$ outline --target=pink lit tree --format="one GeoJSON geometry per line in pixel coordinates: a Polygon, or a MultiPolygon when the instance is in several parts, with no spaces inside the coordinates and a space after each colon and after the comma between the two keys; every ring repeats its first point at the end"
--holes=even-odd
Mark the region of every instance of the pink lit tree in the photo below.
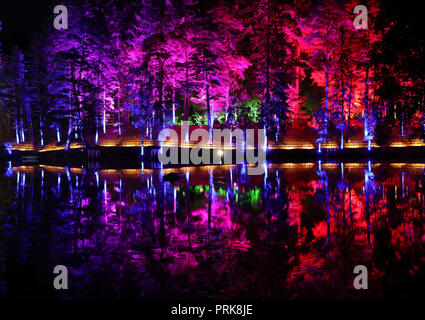
{"type": "Polygon", "coordinates": [[[252,65],[249,59],[241,53],[239,49],[244,33],[244,23],[243,18],[240,12],[240,3],[233,1],[220,1],[209,13],[212,17],[216,29],[217,37],[219,40],[216,44],[215,52],[217,55],[217,63],[219,67],[215,74],[220,73],[220,85],[217,89],[221,91],[215,95],[220,99],[216,102],[222,105],[225,112],[227,122],[233,123],[235,120],[232,113],[236,103],[241,103],[244,95],[246,95],[243,85],[242,85],[245,78],[244,72],[252,65]]]}
{"type": "Polygon", "coordinates": [[[257,79],[257,95],[262,96],[262,110],[261,124],[266,133],[277,140],[280,132],[284,132],[288,125],[289,113],[290,109],[288,103],[288,90],[291,84],[295,83],[295,70],[292,66],[295,49],[290,38],[291,32],[287,32],[295,27],[295,22],[292,17],[291,10],[288,6],[282,4],[278,1],[270,0],[262,0],[251,4],[248,8],[248,11],[243,13],[248,17],[252,17],[246,19],[246,35],[252,48],[251,60],[257,79]]]}
{"type": "Polygon", "coordinates": [[[335,107],[332,103],[332,90],[331,86],[332,78],[337,67],[336,51],[338,47],[339,34],[341,19],[344,13],[343,9],[332,0],[322,0],[312,12],[304,26],[308,29],[307,33],[308,35],[302,43],[302,49],[309,57],[307,63],[311,68],[311,76],[314,83],[320,87],[324,88],[324,96],[321,108],[315,113],[315,126],[318,133],[317,143],[319,154],[321,151],[321,147],[328,139],[330,116],[332,112],[337,111],[330,108],[335,107]]]}

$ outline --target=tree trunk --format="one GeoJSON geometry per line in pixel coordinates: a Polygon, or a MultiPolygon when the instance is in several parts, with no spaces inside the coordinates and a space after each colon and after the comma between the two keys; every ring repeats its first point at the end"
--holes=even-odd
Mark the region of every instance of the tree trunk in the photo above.
{"type": "MultiPolygon", "coordinates": [[[[122,133],[121,130],[121,111],[118,111],[118,127],[119,135],[120,137],[122,133]]],[[[120,109],[120,106],[119,107],[120,109]]]]}
{"type": "Polygon", "coordinates": [[[189,127],[188,123],[189,111],[189,84],[189,70],[188,61],[186,58],[186,72],[185,85],[186,85],[184,97],[184,123],[186,135],[184,138],[186,143],[190,142],[189,141],[189,127]]]}
{"type": "Polygon", "coordinates": [[[40,115],[39,119],[39,123],[40,129],[39,127],[40,135],[40,145],[43,146],[44,144],[44,138],[43,127],[43,123],[41,115],[40,115]]]}
{"type": "Polygon", "coordinates": [[[19,121],[15,120],[15,126],[16,140],[16,144],[18,145],[20,144],[19,131],[19,127],[18,122],[19,121]]]}
{"type": "Polygon", "coordinates": [[[270,76],[271,54],[270,31],[270,6],[268,2],[267,15],[267,23],[266,46],[267,55],[266,62],[266,102],[265,107],[266,111],[263,115],[265,118],[263,122],[264,122],[263,128],[264,132],[264,151],[267,151],[268,142],[267,139],[267,123],[269,114],[268,114],[270,106],[270,76]]]}
{"type": "Polygon", "coordinates": [[[142,127],[141,128],[141,155],[143,158],[144,154],[144,135],[142,127]]]}
{"type": "Polygon", "coordinates": [[[364,136],[368,141],[368,148],[370,151],[370,145],[369,118],[369,104],[368,106],[369,100],[369,67],[367,64],[366,68],[365,85],[365,97],[364,101],[365,105],[364,116],[364,136]]]}
{"type": "Polygon", "coordinates": [[[212,126],[211,107],[209,89],[209,85],[207,77],[207,73],[205,69],[206,67],[205,65],[204,68],[204,81],[206,93],[207,113],[208,122],[209,138],[209,143],[212,143],[212,133],[213,129],[212,126]]]}
{"type": "Polygon", "coordinates": [[[351,110],[352,94],[352,82],[350,81],[349,95],[348,104],[348,128],[352,127],[351,126],[351,110]]]}
{"type": "Polygon", "coordinates": [[[56,123],[56,131],[57,143],[60,143],[61,141],[60,129],[58,123],[56,123]]]}
{"type": "Polygon", "coordinates": [[[159,85],[158,89],[159,101],[159,105],[161,106],[162,124],[162,128],[165,129],[165,110],[164,91],[164,83],[163,85],[164,80],[163,79],[164,77],[163,62],[160,70],[159,85]]]}
{"type": "Polygon", "coordinates": [[[344,131],[345,121],[344,117],[345,111],[344,107],[345,103],[345,86],[344,79],[345,81],[344,58],[344,44],[345,42],[344,31],[342,28],[341,41],[341,49],[340,47],[341,54],[340,61],[341,61],[340,65],[341,79],[341,102],[340,100],[341,108],[341,143],[340,148],[344,150],[344,131]]]}
{"type": "Polygon", "coordinates": [[[72,131],[72,129],[74,126],[72,119],[73,118],[70,118],[69,123],[67,136],[65,150],[68,151],[70,146],[70,142],[72,131]]]}
{"type": "Polygon", "coordinates": [[[30,108],[27,108],[27,122],[28,120],[29,129],[30,141],[33,146],[34,143],[34,137],[33,128],[32,113],[30,108]]]}
{"type": "Polygon", "coordinates": [[[106,134],[106,103],[105,98],[106,100],[105,94],[105,90],[103,93],[103,134],[106,134]]]}
{"type": "Polygon", "coordinates": [[[325,125],[326,127],[328,122],[329,116],[329,72],[327,67],[326,70],[326,78],[325,95],[325,125]]]}
{"type": "Polygon", "coordinates": [[[173,125],[174,127],[176,123],[175,106],[175,101],[176,95],[175,93],[176,91],[173,83],[172,94],[172,115],[173,121],[173,125]]]}

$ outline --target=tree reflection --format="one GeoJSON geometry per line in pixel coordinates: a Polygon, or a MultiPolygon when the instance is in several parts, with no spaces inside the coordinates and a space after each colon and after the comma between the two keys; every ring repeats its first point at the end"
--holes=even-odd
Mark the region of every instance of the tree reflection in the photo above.
{"type": "Polygon", "coordinates": [[[412,293],[421,282],[423,266],[423,196],[415,190],[414,175],[421,172],[422,166],[399,167],[377,164],[336,164],[319,162],[315,164],[283,165],[265,164],[264,176],[247,176],[245,166],[204,167],[175,169],[144,169],[108,170],[62,167],[19,167],[7,166],[1,179],[0,244],[0,292],[8,296],[43,294],[48,297],[106,298],[239,297],[289,298],[327,296],[332,292],[336,296],[351,296],[352,266],[366,264],[377,287],[368,291],[368,296],[392,295],[402,283],[408,283],[412,293]],[[54,291],[46,280],[57,263],[69,266],[75,288],[65,293],[54,291]],[[165,181],[164,175],[171,170],[180,178],[175,181],[165,181]]]}

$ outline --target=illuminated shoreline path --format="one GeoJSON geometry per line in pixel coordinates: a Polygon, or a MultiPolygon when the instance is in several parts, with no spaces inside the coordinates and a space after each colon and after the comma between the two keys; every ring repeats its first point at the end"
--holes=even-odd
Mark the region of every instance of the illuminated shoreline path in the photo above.
{"type": "MultiPolygon", "coordinates": [[[[270,152],[274,150],[311,151],[315,150],[319,153],[335,152],[336,153],[346,150],[354,150],[358,149],[364,151],[370,148],[369,152],[373,152],[373,149],[394,148],[416,148],[425,147],[425,143],[419,138],[412,139],[406,135],[402,137],[400,130],[394,130],[391,135],[387,137],[387,142],[383,145],[379,145],[374,139],[369,145],[369,141],[365,140],[361,128],[352,132],[344,138],[344,145],[342,149],[338,136],[332,136],[320,144],[320,151],[317,139],[317,133],[303,121],[295,121],[284,135],[280,135],[277,140],[271,139],[267,139],[267,148],[270,152]]],[[[85,138],[87,150],[100,147],[105,149],[112,148],[140,148],[143,143],[143,147],[152,148],[160,148],[161,144],[156,139],[159,132],[143,136],[143,142],[140,133],[129,125],[119,134],[108,125],[105,133],[99,132],[95,135],[87,135],[85,138]]],[[[42,146],[37,140],[34,144],[28,143],[13,144],[13,150],[34,152],[65,151],[66,147],[65,138],[60,143],[55,140],[46,141],[42,146]]],[[[176,126],[169,126],[167,129],[175,130],[179,137],[179,143],[163,142],[161,146],[168,147],[193,148],[197,145],[197,141],[184,142],[182,138],[182,127],[178,125],[176,126]]],[[[236,138],[233,136],[233,143],[226,141],[220,145],[207,144],[202,145],[201,148],[210,148],[226,150],[236,149],[236,138]]],[[[84,149],[85,147],[81,139],[75,139],[70,141],[69,149],[84,149]]],[[[189,134],[195,130],[199,129],[203,129],[207,130],[209,126],[197,125],[190,125],[189,130],[189,134]]],[[[226,129],[235,130],[235,127],[226,128],[222,126],[214,126],[214,129],[226,129]]],[[[256,142],[258,135],[258,126],[254,126],[254,134],[256,142]]],[[[246,146],[249,150],[254,147],[246,146]]],[[[246,129],[241,128],[246,133],[246,129]]]]}
{"type": "MultiPolygon", "coordinates": [[[[107,137],[99,138],[98,144],[93,146],[94,147],[112,148],[117,147],[124,147],[133,148],[141,146],[141,138],[136,136],[122,136],[120,137],[107,137]]],[[[317,149],[317,143],[295,140],[290,140],[283,142],[278,142],[268,141],[268,150],[312,150],[317,149]]],[[[36,151],[40,152],[57,151],[65,150],[65,144],[59,145],[54,143],[41,146],[35,146],[28,143],[26,144],[13,145],[13,150],[22,151],[36,151]]],[[[399,139],[399,141],[392,141],[387,144],[389,145],[380,146],[373,142],[371,145],[373,149],[376,148],[397,148],[420,147],[425,147],[425,143],[418,139],[413,140],[403,139],[399,139]]],[[[344,144],[344,149],[368,149],[368,141],[351,141],[344,144]]],[[[322,150],[341,151],[338,142],[329,142],[322,144],[321,148],[322,150]]],[[[179,147],[186,147],[193,148],[196,144],[195,142],[187,143],[182,142],[177,145],[173,145],[165,143],[164,146],[179,147]]],[[[160,147],[160,143],[157,141],[152,141],[147,138],[144,142],[144,147],[160,147]]],[[[71,142],[70,149],[80,149],[85,148],[81,142],[77,142],[72,144],[71,142]]],[[[234,142],[232,145],[228,144],[222,144],[221,149],[236,149],[234,142]]]]}

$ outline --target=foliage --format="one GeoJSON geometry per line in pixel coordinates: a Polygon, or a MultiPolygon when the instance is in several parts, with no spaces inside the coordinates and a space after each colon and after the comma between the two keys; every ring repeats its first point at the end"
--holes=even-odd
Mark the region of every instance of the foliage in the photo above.
{"type": "MultiPolygon", "coordinates": [[[[50,143],[65,132],[67,149],[74,136],[86,145],[92,143],[94,134],[111,126],[121,132],[121,127],[138,128],[143,137],[155,133],[167,124],[187,122],[212,126],[215,118],[220,124],[246,126],[258,124],[267,130],[268,137],[278,140],[283,137],[291,124],[297,121],[313,126],[317,133],[317,142],[322,143],[330,139],[331,127],[340,132],[342,148],[345,134],[362,125],[367,140],[376,139],[376,131],[382,139],[381,121],[402,128],[408,123],[424,129],[425,116],[423,56],[424,52],[423,40],[414,41],[409,32],[413,27],[413,36],[420,35],[417,21],[408,22],[392,8],[384,9],[374,0],[367,0],[365,4],[369,10],[369,30],[356,30],[353,25],[353,9],[357,2],[330,0],[309,1],[249,0],[223,0],[207,3],[187,0],[127,2],[120,0],[69,1],[63,3],[69,7],[69,29],[65,32],[54,30],[50,23],[40,35],[36,35],[24,56],[18,47],[6,55],[0,54],[0,103],[2,139],[15,142],[50,143]],[[353,121],[359,115],[362,121],[353,121]]],[[[420,131],[410,129],[409,134],[422,135],[420,131]]]]}

